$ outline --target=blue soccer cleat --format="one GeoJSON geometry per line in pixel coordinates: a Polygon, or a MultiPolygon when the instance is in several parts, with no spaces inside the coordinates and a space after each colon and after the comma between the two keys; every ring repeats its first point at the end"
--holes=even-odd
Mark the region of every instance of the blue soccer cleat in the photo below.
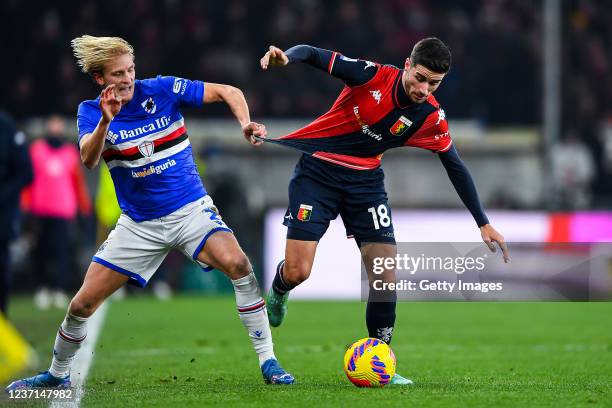
{"type": "Polygon", "coordinates": [[[5,390],[7,393],[13,390],[35,388],[56,388],[60,389],[69,388],[71,385],[70,376],[63,378],[56,378],[47,371],[31,377],[15,381],[8,385],[5,390]]]}
{"type": "Polygon", "coordinates": [[[293,376],[287,372],[281,367],[276,359],[267,359],[261,367],[262,374],[266,383],[269,384],[292,384],[296,381],[293,376]]]}
{"type": "Polygon", "coordinates": [[[409,379],[405,378],[400,375],[396,373],[395,374],[391,379],[389,383],[389,385],[412,385],[413,381],[409,379]]]}

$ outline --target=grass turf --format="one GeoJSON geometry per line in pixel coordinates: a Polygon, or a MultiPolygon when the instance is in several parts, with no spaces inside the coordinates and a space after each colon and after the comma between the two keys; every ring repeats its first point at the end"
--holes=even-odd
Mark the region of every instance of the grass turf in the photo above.
{"type": "MultiPolygon", "coordinates": [[[[112,304],[96,348],[94,362],[87,381],[83,407],[145,406],[149,407],[188,406],[225,406],[282,407],[342,406],[361,407],[384,406],[582,406],[611,406],[612,356],[612,303],[399,303],[396,330],[392,346],[398,359],[398,372],[416,382],[414,386],[377,389],[357,389],[344,376],[341,365],[345,345],[366,335],[363,321],[365,304],[356,302],[290,302],[288,318],[281,328],[273,329],[276,353],[283,366],[296,376],[297,384],[293,386],[265,386],[256,359],[231,298],[180,297],[164,303],[147,297],[133,297],[112,304]]],[[[31,317],[20,323],[18,304],[14,313],[18,327],[40,339],[40,330],[33,330],[31,317]]],[[[35,346],[41,352],[42,368],[46,368],[48,351],[41,349],[45,342],[39,341],[35,346]]],[[[59,320],[46,335],[50,346],[59,320]]]]}

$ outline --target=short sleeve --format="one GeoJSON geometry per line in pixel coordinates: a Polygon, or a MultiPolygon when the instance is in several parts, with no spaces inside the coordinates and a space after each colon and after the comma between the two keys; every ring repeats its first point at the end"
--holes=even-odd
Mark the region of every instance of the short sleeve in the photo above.
{"type": "Polygon", "coordinates": [[[196,80],[192,80],[171,76],[158,76],[157,78],[161,87],[170,97],[182,106],[195,107],[199,107],[203,105],[204,86],[204,82],[196,80]]]}
{"type": "Polygon", "coordinates": [[[101,112],[84,102],[79,105],[77,115],[78,141],[80,141],[84,135],[92,133],[96,128],[101,116],[101,112]]]}
{"type": "Polygon", "coordinates": [[[437,153],[447,152],[451,147],[453,142],[450,134],[444,110],[440,108],[428,115],[428,116],[419,130],[406,141],[405,145],[409,146],[421,148],[437,153]]]}

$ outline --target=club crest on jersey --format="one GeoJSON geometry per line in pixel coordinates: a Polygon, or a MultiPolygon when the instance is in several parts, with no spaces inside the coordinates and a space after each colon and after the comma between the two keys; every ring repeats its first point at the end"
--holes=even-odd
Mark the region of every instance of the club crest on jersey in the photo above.
{"type": "Polygon", "coordinates": [[[156,105],[152,97],[147,98],[149,99],[144,100],[141,104],[141,105],[146,112],[150,114],[154,114],[156,111],[156,105]]]}
{"type": "Polygon", "coordinates": [[[312,206],[304,204],[301,204],[299,210],[297,214],[297,219],[301,221],[306,222],[310,220],[312,212],[312,206]]]}
{"type": "Polygon", "coordinates": [[[393,135],[398,136],[402,135],[412,124],[413,122],[408,119],[404,116],[403,115],[391,126],[390,131],[393,135]]]}
{"type": "Polygon", "coordinates": [[[154,152],[154,143],[151,141],[146,141],[141,143],[138,147],[138,149],[143,156],[146,157],[151,157],[154,152]]]}

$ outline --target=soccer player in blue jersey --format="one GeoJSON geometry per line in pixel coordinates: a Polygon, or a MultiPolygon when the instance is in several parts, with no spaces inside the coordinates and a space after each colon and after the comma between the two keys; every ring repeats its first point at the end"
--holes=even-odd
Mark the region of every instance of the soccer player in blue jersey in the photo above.
{"type": "MultiPolygon", "coordinates": [[[[384,175],[380,165],[384,152],[391,148],[406,146],[423,148],[437,154],[458,194],[473,216],[480,230],[482,238],[491,250],[495,252],[495,242],[502,248],[504,261],[510,260],[504,239],[489,223],[480,203],[473,180],[452,143],[445,114],[433,95],[450,68],[451,54],[446,45],[437,38],[426,38],[417,43],[402,69],[369,61],[347,58],[339,53],[305,45],[298,45],[285,52],[272,45],[260,61],[262,69],[298,63],[303,63],[324,71],[344,82],[345,87],[329,111],[305,127],[285,136],[267,141],[295,148],[303,152],[289,186],[289,205],[283,223],[288,226],[285,257],[277,266],[276,274],[267,298],[268,315],[272,326],[279,326],[287,313],[288,292],[309,277],[319,240],[327,229],[330,221],[341,215],[349,237],[355,238],[371,283],[373,279],[373,258],[396,258],[396,249],[391,212],[383,181],[384,175]]],[[[395,325],[396,295],[394,291],[375,291],[371,286],[365,315],[369,335],[390,343],[395,325]]],[[[395,282],[395,269],[388,269],[381,275],[384,282],[395,282]]],[[[412,384],[397,373],[391,380],[391,384],[412,384]]]]}
{"type": "Polygon", "coordinates": [[[263,125],[250,121],[248,106],[242,92],[231,86],[164,76],[136,81],[133,48],[122,38],[82,36],[72,40],[73,51],[83,72],[90,74],[103,91],[97,99],[85,101],[79,105],[77,117],[81,159],[88,168],[94,168],[102,157],[110,170],[122,214],[115,228],[93,257],[81,288],[71,301],[67,314],[57,333],[51,366],[47,372],[11,383],[6,391],[22,388],[70,386],[70,368],[72,359],[86,337],[87,320],[106,298],[127,282],[145,286],[169,251],[175,247],[206,270],[217,268],[230,278],[234,287],[238,312],[256,351],[264,379],[267,383],[291,384],[295,379],[281,367],[275,357],[265,305],[249,261],[208,195],[197,172],[180,107],[185,106],[199,107],[212,102],[225,102],[240,123],[244,137],[254,145],[260,144],[253,136],[265,136],[266,131],[263,125]]]}

